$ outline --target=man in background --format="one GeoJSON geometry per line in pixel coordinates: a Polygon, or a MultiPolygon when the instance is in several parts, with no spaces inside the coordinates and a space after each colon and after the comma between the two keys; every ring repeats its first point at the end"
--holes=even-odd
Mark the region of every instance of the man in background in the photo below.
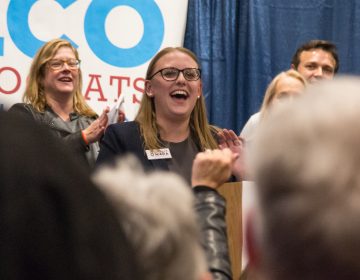
{"type": "Polygon", "coordinates": [[[307,42],[298,48],[295,53],[292,59],[291,63],[291,67],[301,73],[304,77],[309,83],[313,83],[319,80],[326,79],[332,79],[337,72],[339,68],[339,60],[336,46],[332,43],[328,41],[322,40],[312,40],[307,42]]]}
{"type": "MultiPolygon", "coordinates": [[[[298,48],[293,56],[291,63],[291,68],[299,72],[305,79],[309,83],[314,83],[321,80],[329,80],[333,79],[339,68],[339,60],[336,46],[331,42],[323,40],[312,40],[305,43],[298,48]]],[[[258,124],[260,115],[259,112],[252,115],[247,122],[239,134],[247,141],[251,138],[250,132],[253,134],[258,124]]],[[[274,89],[278,86],[274,85],[274,89]]]]}

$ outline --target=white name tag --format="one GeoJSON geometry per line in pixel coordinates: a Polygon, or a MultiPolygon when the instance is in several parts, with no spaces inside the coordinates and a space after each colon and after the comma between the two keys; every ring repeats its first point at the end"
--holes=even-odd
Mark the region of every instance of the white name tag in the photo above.
{"type": "Polygon", "coordinates": [[[146,154],[149,161],[150,160],[165,159],[172,158],[169,148],[162,148],[164,149],[150,150],[146,150],[146,154]]]}

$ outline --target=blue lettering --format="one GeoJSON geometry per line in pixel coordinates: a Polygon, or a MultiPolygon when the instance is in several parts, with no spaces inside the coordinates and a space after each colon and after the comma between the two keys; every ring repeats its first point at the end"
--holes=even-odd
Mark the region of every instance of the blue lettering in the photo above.
{"type": "MultiPolygon", "coordinates": [[[[30,10],[33,5],[37,0],[12,0],[9,4],[8,11],[7,22],[9,33],[15,45],[25,54],[30,57],[34,56],[36,52],[45,42],[38,39],[33,35],[29,27],[28,17],[30,10]]],[[[66,8],[77,0],[58,0],[57,2],[64,8],[66,8]]],[[[66,35],[62,35],[61,37],[70,41],[76,46],[66,35]]],[[[0,43],[0,53],[2,48],[0,43]]]]}
{"type": "Polygon", "coordinates": [[[75,0],[57,0],[58,3],[65,9],[69,6],[75,2],[77,1],[75,0]]]}
{"type": "MultiPolygon", "coordinates": [[[[160,10],[157,4],[152,0],[114,0],[110,1],[97,0],[93,0],[89,6],[85,17],[84,24],[85,36],[90,47],[95,54],[101,59],[111,65],[119,67],[132,67],[143,64],[151,58],[159,49],[162,43],[164,35],[164,21],[160,10]],[[107,16],[112,9],[118,6],[128,6],[134,8],[141,16],[144,23],[144,32],[143,36],[138,44],[131,48],[120,48],[114,45],[108,40],[105,29],[105,21],[107,16]]],[[[117,28],[126,28],[126,26],[120,26],[117,28]]]]}
{"type": "Polygon", "coordinates": [[[2,37],[0,37],[0,56],[3,56],[4,54],[4,38],[2,37]]]}

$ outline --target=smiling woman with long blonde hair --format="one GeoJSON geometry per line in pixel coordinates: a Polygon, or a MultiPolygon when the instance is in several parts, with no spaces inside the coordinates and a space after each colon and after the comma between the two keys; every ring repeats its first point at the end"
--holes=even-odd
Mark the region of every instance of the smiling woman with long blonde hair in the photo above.
{"type": "Polygon", "coordinates": [[[153,58],[148,67],[145,84],[145,93],[142,99],[139,111],[134,122],[110,125],[102,141],[98,162],[100,163],[111,160],[117,155],[123,155],[127,153],[134,153],[141,162],[145,169],[160,169],[173,171],[181,176],[190,184],[192,162],[198,152],[207,149],[214,149],[218,147],[216,139],[216,128],[209,125],[206,115],[205,100],[202,94],[201,69],[194,53],[187,49],[180,47],[169,47],[162,50],[153,58]]]}
{"type": "Polygon", "coordinates": [[[18,103],[11,107],[9,111],[16,113],[48,126],[53,134],[61,139],[68,144],[82,164],[91,167],[94,165],[99,148],[97,142],[103,134],[107,123],[107,117],[106,113],[109,109],[105,109],[102,115],[98,119],[96,113],[87,105],[82,94],[82,76],[78,51],[67,40],[61,39],[53,39],[42,46],[36,54],[32,62],[23,98],[24,103],[18,103]]]}

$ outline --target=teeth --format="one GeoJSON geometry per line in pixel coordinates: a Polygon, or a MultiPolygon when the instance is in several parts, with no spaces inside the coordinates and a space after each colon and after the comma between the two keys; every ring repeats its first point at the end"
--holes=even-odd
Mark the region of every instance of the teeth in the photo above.
{"type": "Polygon", "coordinates": [[[70,78],[60,78],[59,80],[61,81],[70,82],[73,80],[70,78]]]}
{"type": "Polygon", "coordinates": [[[171,96],[180,96],[178,95],[185,96],[186,98],[187,94],[187,93],[183,91],[176,91],[172,93],[171,92],[171,96]]]}

